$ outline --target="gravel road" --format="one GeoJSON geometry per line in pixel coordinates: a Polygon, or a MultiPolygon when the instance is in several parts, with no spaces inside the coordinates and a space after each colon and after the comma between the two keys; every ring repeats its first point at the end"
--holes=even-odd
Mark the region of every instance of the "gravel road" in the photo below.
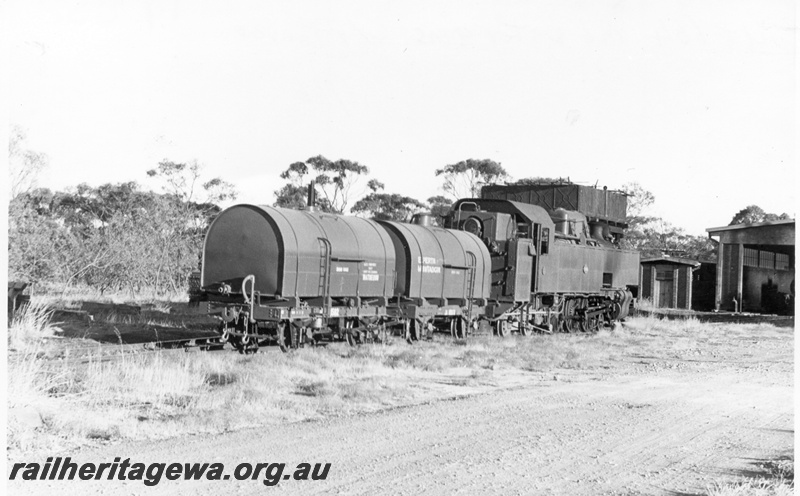
{"type": "Polygon", "coordinates": [[[728,481],[793,449],[793,421],[792,338],[743,348],[739,361],[733,355],[705,360],[681,360],[679,365],[640,359],[619,370],[563,372],[547,378],[532,374],[516,384],[469,396],[362,415],[286,425],[276,429],[174,439],[153,444],[131,443],[70,453],[76,462],[111,462],[114,457],[131,458],[133,462],[224,462],[229,474],[239,462],[287,463],[287,474],[300,462],[331,462],[327,481],[282,481],[276,486],[265,486],[263,479],[191,482],[162,480],[156,487],[145,487],[141,481],[10,481],[13,494],[263,494],[551,494],[578,495],[619,494],[704,494],[711,481],[728,481]]]}

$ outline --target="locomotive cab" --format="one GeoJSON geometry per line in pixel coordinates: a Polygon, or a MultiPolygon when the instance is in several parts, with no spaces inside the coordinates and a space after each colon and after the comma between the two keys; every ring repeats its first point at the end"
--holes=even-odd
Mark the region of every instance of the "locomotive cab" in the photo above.
{"type": "Polygon", "coordinates": [[[471,232],[480,238],[487,246],[492,256],[492,284],[491,299],[497,303],[496,313],[501,313],[515,303],[529,301],[532,293],[537,291],[536,277],[539,257],[549,254],[550,239],[553,224],[544,210],[537,206],[515,204],[511,202],[474,199],[466,199],[456,203],[446,221],[447,227],[471,232]]]}

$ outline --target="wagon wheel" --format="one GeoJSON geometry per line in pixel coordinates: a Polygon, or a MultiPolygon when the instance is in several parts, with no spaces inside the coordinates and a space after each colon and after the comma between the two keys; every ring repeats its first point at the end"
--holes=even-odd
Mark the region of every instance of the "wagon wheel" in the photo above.
{"type": "Polygon", "coordinates": [[[229,343],[240,353],[244,353],[244,346],[241,341],[239,337],[240,336],[230,336],[228,340],[229,343]]]}
{"type": "Polygon", "coordinates": [[[360,336],[356,335],[356,333],[352,330],[354,327],[354,322],[348,318],[345,323],[345,338],[347,343],[352,347],[354,347],[361,343],[360,336]]]}
{"type": "Polygon", "coordinates": [[[410,336],[413,341],[418,341],[423,338],[424,328],[425,327],[423,322],[417,319],[412,319],[410,323],[410,336]]]}
{"type": "Polygon", "coordinates": [[[520,322],[519,329],[519,331],[520,335],[525,336],[530,336],[532,333],[530,326],[525,322],[520,322]]]}
{"type": "Polygon", "coordinates": [[[388,334],[387,327],[385,323],[381,322],[378,326],[375,335],[374,342],[377,343],[384,344],[388,342],[388,334]]]}
{"type": "Polygon", "coordinates": [[[289,341],[288,345],[290,349],[295,350],[302,346],[302,338],[304,329],[300,326],[296,325],[289,325],[288,327],[289,341]]]}
{"type": "Polygon", "coordinates": [[[575,299],[569,299],[564,302],[563,323],[563,331],[569,333],[574,333],[579,331],[579,318],[577,314],[579,306],[579,300],[575,299]]]}
{"type": "Polygon", "coordinates": [[[309,328],[305,328],[305,332],[303,341],[305,345],[306,344],[310,345],[312,347],[316,346],[317,343],[312,328],[308,327],[309,328]]]}
{"type": "Polygon", "coordinates": [[[295,334],[295,338],[296,348],[304,348],[307,342],[307,338],[309,333],[311,329],[307,327],[295,327],[293,330],[295,334]]]}
{"type": "Polygon", "coordinates": [[[454,319],[455,329],[455,339],[466,339],[468,334],[469,322],[464,317],[454,319]]]}
{"type": "Polygon", "coordinates": [[[404,338],[408,344],[412,344],[411,331],[411,321],[410,319],[406,319],[403,324],[403,330],[404,330],[403,334],[404,338]]]}
{"type": "Polygon", "coordinates": [[[506,320],[499,320],[495,322],[495,329],[498,336],[505,338],[510,334],[510,323],[506,320]]]}
{"type": "Polygon", "coordinates": [[[278,345],[281,351],[285,353],[288,352],[289,348],[286,342],[286,335],[287,325],[286,321],[280,321],[277,326],[276,330],[278,345]]]}

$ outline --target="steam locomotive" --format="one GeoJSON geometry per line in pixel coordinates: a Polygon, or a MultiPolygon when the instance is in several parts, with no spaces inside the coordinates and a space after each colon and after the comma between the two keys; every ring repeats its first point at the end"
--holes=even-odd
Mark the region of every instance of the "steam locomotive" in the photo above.
{"type": "Polygon", "coordinates": [[[521,186],[486,186],[480,197],[458,200],[443,221],[444,227],[434,226],[430,215],[416,215],[410,223],[375,220],[320,212],[314,208],[313,187],[309,191],[309,208],[298,210],[242,204],[223,210],[209,227],[203,247],[201,273],[192,300],[208,302],[209,311],[220,317],[220,338],[244,353],[275,343],[284,351],[325,340],[345,340],[352,345],[375,341],[392,332],[401,333],[410,343],[442,330],[462,339],[476,332],[492,332],[501,336],[539,332],[591,332],[624,318],[638,288],[639,253],[618,247],[624,232],[626,197],[622,193],[571,184],[537,184],[521,186]]]}

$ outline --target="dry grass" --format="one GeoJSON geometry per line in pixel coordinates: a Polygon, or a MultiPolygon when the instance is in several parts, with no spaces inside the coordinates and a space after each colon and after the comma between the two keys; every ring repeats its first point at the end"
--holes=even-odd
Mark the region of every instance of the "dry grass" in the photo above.
{"type": "Polygon", "coordinates": [[[763,477],[746,479],[732,483],[711,485],[708,490],[708,496],[790,496],[794,494],[794,474],[792,457],[769,462],[764,465],[765,473],[763,477]]]}
{"type": "Polygon", "coordinates": [[[101,292],[94,288],[71,286],[66,288],[62,285],[42,284],[30,289],[31,294],[45,303],[52,307],[65,308],[79,307],[81,303],[87,301],[112,304],[154,304],[159,305],[165,302],[179,303],[188,301],[188,296],[186,292],[180,291],[163,294],[156,293],[152,291],[141,291],[134,293],[129,292],[107,291],[101,292]]]}
{"type": "Polygon", "coordinates": [[[53,336],[59,330],[52,322],[53,311],[45,301],[34,298],[22,308],[16,312],[9,328],[8,337],[8,345],[10,350],[24,351],[38,348],[44,339],[53,336]]]}
{"type": "MultiPolygon", "coordinates": [[[[9,448],[19,456],[41,450],[56,451],[98,441],[157,438],[192,433],[213,433],[375,410],[458,394],[460,386],[490,388],[499,383],[507,370],[522,374],[532,373],[531,380],[558,373],[593,371],[600,373],[612,367],[625,367],[640,356],[667,358],[705,352],[737,335],[752,335],[753,329],[746,326],[703,324],[695,320],[669,321],[653,317],[632,319],[625,327],[592,335],[542,335],[501,339],[487,336],[455,341],[440,335],[432,342],[419,342],[410,347],[398,339],[389,344],[351,348],[341,343],[284,354],[277,351],[259,354],[162,352],[119,355],[113,359],[96,357],[86,362],[46,360],[46,344],[41,337],[53,331],[44,306],[32,305],[12,328],[11,337],[28,345],[9,357],[9,448]],[[430,385],[446,383],[449,389],[430,385]]],[[[771,326],[762,324],[761,335],[778,332],[771,326]]]]}

